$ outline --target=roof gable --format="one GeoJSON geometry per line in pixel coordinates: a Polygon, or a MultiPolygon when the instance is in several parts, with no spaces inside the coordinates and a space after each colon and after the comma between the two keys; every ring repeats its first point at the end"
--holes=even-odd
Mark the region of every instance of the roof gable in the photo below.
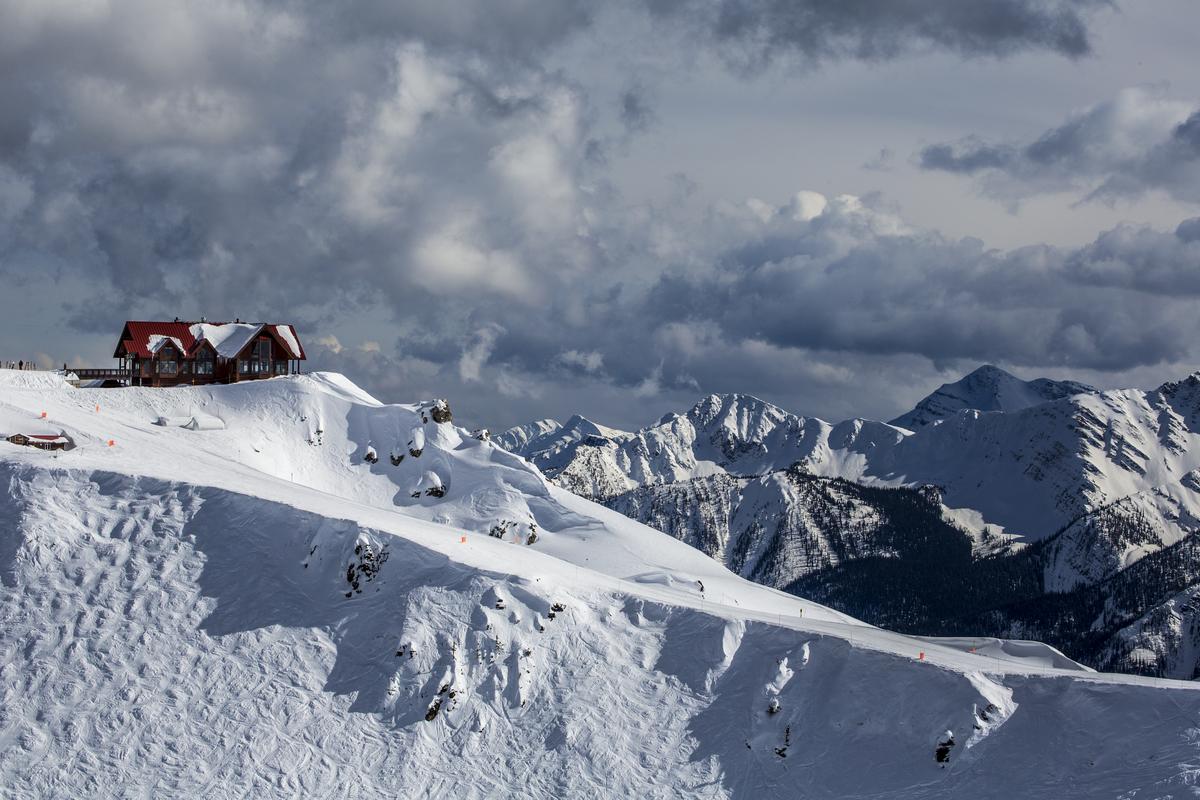
{"type": "Polygon", "coordinates": [[[301,360],[307,360],[303,347],[293,325],[287,324],[275,324],[267,327],[273,328],[281,341],[285,346],[285,350],[290,352],[293,358],[301,360]]]}
{"type": "Polygon", "coordinates": [[[236,358],[264,327],[261,323],[202,323],[193,323],[189,329],[195,340],[207,341],[221,358],[236,358]]]}

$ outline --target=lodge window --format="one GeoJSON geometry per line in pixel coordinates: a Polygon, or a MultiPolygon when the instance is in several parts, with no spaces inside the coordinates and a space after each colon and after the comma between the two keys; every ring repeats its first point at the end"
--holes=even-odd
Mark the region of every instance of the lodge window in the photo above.
{"type": "Polygon", "coordinates": [[[207,351],[203,351],[197,354],[195,364],[195,373],[199,375],[211,375],[213,372],[213,358],[211,353],[207,351]]]}
{"type": "Polygon", "coordinates": [[[173,360],[165,360],[159,362],[159,374],[172,375],[177,374],[177,362],[173,360]]]}
{"type": "Polygon", "coordinates": [[[275,366],[274,369],[276,375],[282,375],[287,374],[287,362],[282,360],[276,360],[274,363],[275,366]]]}

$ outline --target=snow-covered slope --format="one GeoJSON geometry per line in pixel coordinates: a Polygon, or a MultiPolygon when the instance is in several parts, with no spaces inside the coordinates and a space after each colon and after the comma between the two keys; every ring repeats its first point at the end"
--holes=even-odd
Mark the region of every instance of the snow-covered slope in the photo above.
{"type": "Polygon", "coordinates": [[[1084,797],[1180,793],[1195,780],[1198,751],[1191,685],[1084,672],[1044,646],[979,640],[925,641],[876,630],[811,603],[741,580],[697,550],[548,484],[522,460],[429,416],[430,404],[384,406],[337,376],[318,375],[204,389],[75,390],[63,385],[20,389],[0,373],[0,431],[44,424],[68,433],[77,449],[57,454],[0,444],[0,795],[17,797],[77,796],[736,797],[1084,797]],[[222,419],[221,430],[194,430],[153,424],[201,414],[222,419]]]}
{"type": "Polygon", "coordinates": [[[893,425],[913,430],[935,423],[964,410],[991,411],[1016,411],[1045,402],[1084,393],[1095,394],[1097,389],[1074,381],[1059,381],[1041,378],[1026,382],[995,366],[983,365],[957,382],[944,384],[937,390],[922,400],[910,411],[891,421],[893,425]]]}
{"type": "Polygon", "coordinates": [[[1151,391],[1115,390],[1093,395],[1081,394],[1008,413],[963,412],[905,438],[901,446],[877,453],[864,474],[870,478],[887,482],[930,483],[941,486],[947,506],[977,509],[985,520],[1032,539],[1044,538],[1082,515],[1130,495],[1180,480],[1200,465],[1200,377],[1200,373],[1151,391]]]}
{"type": "Polygon", "coordinates": [[[1081,516],[1048,543],[1044,585],[1048,591],[1068,591],[1080,585],[1095,583],[1129,567],[1144,557],[1200,532],[1200,471],[1191,471],[1179,481],[1127,496],[1111,504],[1081,516]]]}

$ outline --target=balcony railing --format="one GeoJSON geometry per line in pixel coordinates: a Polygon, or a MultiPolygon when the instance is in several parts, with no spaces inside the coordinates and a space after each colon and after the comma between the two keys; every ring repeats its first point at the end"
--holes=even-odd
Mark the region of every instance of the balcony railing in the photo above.
{"type": "Polygon", "coordinates": [[[113,379],[124,380],[129,378],[130,372],[124,369],[104,368],[76,368],[68,371],[75,375],[81,380],[113,379]]]}

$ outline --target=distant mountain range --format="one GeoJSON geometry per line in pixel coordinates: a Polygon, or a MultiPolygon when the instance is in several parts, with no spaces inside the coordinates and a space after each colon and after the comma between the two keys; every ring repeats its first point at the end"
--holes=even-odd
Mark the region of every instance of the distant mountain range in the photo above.
{"type": "Polygon", "coordinates": [[[1101,391],[1080,383],[1044,379],[1024,381],[994,366],[982,366],[956,383],[944,385],[891,423],[857,419],[836,423],[796,415],[747,394],[709,395],[690,409],[633,432],[612,429],[575,415],[565,424],[546,419],[497,434],[497,444],[530,460],[554,483],[682,539],[752,580],[809,597],[880,625],[915,633],[980,634],[1044,639],[1094,667],[1188,678],[1200,673],[1199,560],[1189,557],[1200,522],[1200,373],[1153,389],[1101,391]]]}

